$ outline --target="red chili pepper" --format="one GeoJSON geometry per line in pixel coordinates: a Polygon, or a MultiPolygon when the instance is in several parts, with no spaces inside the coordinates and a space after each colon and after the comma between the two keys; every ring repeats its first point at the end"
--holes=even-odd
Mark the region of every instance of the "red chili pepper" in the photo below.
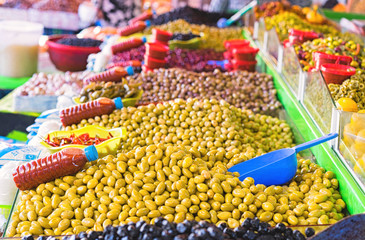
{"type": "Polygon", "coordinates": [[[101,138],[97,135],[94,137],[89,137],[91,136],[87,133],[82,134],[78,136],[77,136],[73,133],[68,137],[53,137],[51,141],[49,134],[46,139],[44,141],[53,147],[57,147],[66,145],[71,144],[87,145],[91,145],[95,144],[96,145],[101,143],[113,137],[113,136],[110,132],[107,138],[101,138]]]}
{"type": "Polygon", "coordinates": [[[356,50],[354,54],[354,55],[358,55],[360,52],[360,44],[357,44],[356,50]]]}

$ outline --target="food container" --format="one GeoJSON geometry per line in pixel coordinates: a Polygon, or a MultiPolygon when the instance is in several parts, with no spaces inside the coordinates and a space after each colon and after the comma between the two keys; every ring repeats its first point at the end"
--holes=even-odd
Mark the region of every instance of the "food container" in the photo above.
{"type": "Polygon", "coordinates": [[[92,53],[100,52],[100,47],[86,47],[72,46],[56,43],[59,39],[67,37],[76,37],[73,35],[57,35],[49,38],[47,42],[49,55],[51,60],[54,64],[58,70],[65,71],[72,71],[74,72],[78,71],[82,71],[86,69],[87,61],[88,56],[92,53]]]}
{"type": "MultiPolygon", "coordinates": [[[[126,128],[117,128],[109,130],[103,127],[90,125],[76,130],[66,131],[56,131],[52,132],[42,138],[45,139],[49,136],[51,140],[54,137],[69,137],[74,133],[76,137],[85,133],[88,133],[90,137],[94,137],[97,135],[98,137],[105,138],[109,136],[109,133],[111,133],[113,137],[95,146],[98,152],[100,158],[101,158],[110,154],[115,154],[120,145],[121,140],[126,138],[127,135],[126,128]]],[[[41,144],[47,148],[52,154],[61,150],[65,148],[73,147],[78,148],[84,148],[88,145],[75,144],[71,144],[63,146],[58,147],[54,147],[50,145],[43,140],[41,144]]]]}
{"type": "Polygon", "coordinates": [[[356,73],[356,69],[352,67],[347,65],[335,64],[325,63],[327,64],[322,64],[320,69],[322,73],[323,77],[327,84],[333,83],[336,84],[341,84],[342,82],[350,77],[356,73]]]}
{"type": "Polygon", "coordinates": [[[164,60],[167,55],[168,50],[169,52],[169,47],[165,45],[159,43],[155,43],[156,42],[152,43],[147,43],[145,44],[146,48],[146,55],[147,53],[150,57],[161,60],[164,60]]]}
{"type": "Polygon", "coordinates": [[[305,42],[311,40],[315,40],[313,39],[319,38],[319,35],[316,33],[312,31],[303,31],[295,29],[290,29],[289,32],[289,42],[292,44],[297,44],[305,42]]]}
{"type": "Polygon", "coordinates": [[[171,38],[173,34],[170,32],[161,30],[161,29],[154,28],[153,30],[152,28],[152,40],[153,42],[157,42],[166,45],[168,45],[168,42],[171,38]]]}
{"type": "Polygon", "coordinates": [[[235,48],[249,46],[250,44],[251,43],[247,40],[243,39],[233,39],[231,40],[225,40],[224,42],[224,46],[227,50],[237,47],[235,48]]]}
{"type": "Polygon", "coordinates": [[[157,68],[161,68],[165,67],[165,66],[167,62],[166,60],[162,60],[153,58],[147,54],[146,54],[144,58],[144,64],[148,67],[146,68],[152,69],[157,68]]]}
{"type": "Polygon", "coordinates": [[[0,76],[19,78],[31,76],[37,72],[38,62],[39,40],[43,32],[43,25],[41,24],[23,21],[0,21],[0,76]]]}
{"type": "Polygon", "coordinates": [[[335,63],[345,65],[350,65],[351,61],[352,61],[352,57],[348,56],[336,55],[328,54],[321,52],[313,52],[312,55],[313,61],[314,59],[316,69],[320,70],[320,66],[323,64],[328,63],[335,63]]]}
{"type": "Polygon", "coordinates": [[[233,55],[236,60],[245,61],[254,61],[256,57],[256,55],[259,51],[259,49],[257,48],[247,47],[243,47],[245,48],[233,48],[232,51],[233,55]]]}
{"type": "Polygon", "coordinates": [[[257,61],[242,61],[234,59],[231,62],[234,70],[245,70],[250,72],[254,72],[256,68],[257,61]]]}

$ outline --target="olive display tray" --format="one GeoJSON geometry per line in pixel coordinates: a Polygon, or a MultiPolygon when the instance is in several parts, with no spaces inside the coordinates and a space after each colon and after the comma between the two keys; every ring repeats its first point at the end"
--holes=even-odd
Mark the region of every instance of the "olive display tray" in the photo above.
{"type": "MultiPolygon", "coordinates": [[[[258,63],[257,68],[273,76],[274,85],[277,90],[277,94],[280,102],[281,102],[290,118],[294,123],[294,125],[300,128],[300,133],[303,137],[305,142],[322,136],[321,130],[316,122],[309,114],[290,89],[283,77],[277,70],[271,58],[267,52],[260,51],[257,57],[258,63]]],[[[340,188],[339,190],[347,206],[347,210],[351,214],[365,213],[365,195],[364,191],[358,183],[353,174],[348,169],[341,159],[342,157],[338,152],[327,144],[322,144],[311,148],[311,151],[317,160],[317,163],[322,167],[328,171],[333,171],[338,179],[340,188]]],[[[249,32],[245,30],[243,34],[245,38],[251,41],[251,45],[258,46],[252,38],[249,32]]]]}
{"type": "MultiPolygon", "coordinates": [[[[278,112],[279,118],[287,121],[291,128],[294,134],[295,142],[299,144],[319,137],[320,135],[318,128],[314,125],[312,121],[283,80],[269,61],[260,53],[258,56],[257,70],[267,73],[273,76],[274,84],[277,90],[279,100],[285,108],[278,112]]],[[[343,166],[341,166],[338,158],[330,147],[326,143],[315,147],[311,148],[312,152],[308,150],[301,152],[302,156],[313,161],[326,169],[334,172],[340,184],[340,191],[350,213],[354,214],[358,212],[363,212],[365,208],[364,204],[365,202],[364,196],[360,195],[359,190],[350,175],[343,166]]],[[[11,216],[18,202],[19,190],[13,204],[10,216],[11,216]]],[[[320,226],[309,226],[315,228],[318,232],[328,227],[330,225],[324,225],[320,226]]],[[[307,226],[295,226],[292,228],[304,231],[307,226]]],[[[9,223],[11,217],[9,217],[9,223]]]]}

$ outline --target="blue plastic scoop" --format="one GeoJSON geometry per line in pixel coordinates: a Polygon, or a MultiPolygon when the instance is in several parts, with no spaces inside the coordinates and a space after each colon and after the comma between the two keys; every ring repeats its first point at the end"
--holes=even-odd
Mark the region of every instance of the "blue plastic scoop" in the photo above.
{"type": "Polygon", "coordinates": [[[224,18],[220,18],[217,23],[217,26],[220,28],[224,28],[229,26],[233,23],[238,20],[246,13],[257,5],[258,5],[258,0],[254,0],[249,3],[236,13],[230,18],[228,19],[224,18]]]}
{"type": "Polygon", "coordinates": [[[241,181],[248,177],[252,177],[256,184],[263,184],[267,186],[274,185],[280,185],[288,182],[295,176],[297,169],[297,160],[296,153],[335,138],[339,135],[336,133],[331,133],[327,135],[319,138],[296,146],[291,148],[280,149],[260,156],[238,164],[227,170],[233,172],[237,172],[240,174],[239,178],[241,181]]]}

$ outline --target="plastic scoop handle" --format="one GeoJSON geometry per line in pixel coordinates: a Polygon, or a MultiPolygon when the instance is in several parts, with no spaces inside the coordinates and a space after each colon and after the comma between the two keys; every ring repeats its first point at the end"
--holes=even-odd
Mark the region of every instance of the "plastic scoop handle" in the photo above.
{"type": "Polygon", "coordinates": [[[257,5],[258,5],[258,1],[257,0],[253,0],[255,1],[252,1],[248,4],[245,6],[230,18],[226,21],[226,26],[229,26],[240,18],[247,12],[257,5]]]}
{"type": "Polygon", "coordinates": [[[336,138],[339,135],[336,133],[331,133],[329,134],[314,140],[298,145],[292,148],[296,151],[294,152],[299,152],[301,151],[309,148],[315,146],[332,139],[336,138]]]}
{"type": "Polygon", "coordinates": [[[209,65],[217,65],[223,68],[224,68],[224,65],[228,63],[228,60],[208,60],[207,63],[209,65]]]}

